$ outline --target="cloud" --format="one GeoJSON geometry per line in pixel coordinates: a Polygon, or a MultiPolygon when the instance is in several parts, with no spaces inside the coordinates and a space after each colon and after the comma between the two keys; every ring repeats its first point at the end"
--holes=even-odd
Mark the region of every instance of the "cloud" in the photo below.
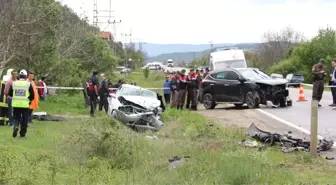
{"type": "MultiPolygon", "coordinates": [[[[125,0],[121,1],[112,1],[113,8],[116,12],[115,15],[117,20],[121,19],[123,23],[117,26],[118,35],[122,32],[130,32],[131,27],[133,37],[142,38],[145,42],[168,43],[189,43],[193,44],[202,43],[207,43],[211,40],[217,43],[228,42],[259,42],[263,33],[267,31],[277,31],[287,26],[291,26],[296,30],[302,32],[309,38],[316,35],[318,29],[328,26],[336,27],[336,23],[333,19],[333,7],[336,7],[336,1],[328,0],[240,0],[182,0],[141,0],[125,0]]],[[[92,21],[93,1],[82,1],[85,10],[92,21]]],[[[62,0],[77,12],[79,12],[81,4],[77,0],[62,0]]],[[[98,9],[108,9],[108,4],[109,0],[99,0],[98,9]]],[[[106,27],[107,24],[99,26],[106,27]]],[[[114,29],[107,27],[111,31],[114,29]]],[[[119,40],[123,38],[119,36],[119,40]]]]}

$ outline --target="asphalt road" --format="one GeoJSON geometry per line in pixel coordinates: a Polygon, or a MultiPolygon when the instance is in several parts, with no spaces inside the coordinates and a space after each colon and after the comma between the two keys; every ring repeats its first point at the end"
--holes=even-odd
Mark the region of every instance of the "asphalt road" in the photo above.
{"type": "MultiPolygon", "coordinates": [[[[292,107],[280,108],[261,108],[262,111],[266,112],[275,118],[279,118],[283,122],[291,123],[304,129],[310,132],[310,126],[311,104],[312,90],[304,90],[305,97],[309,101],[301,102],[297,102],[298,95],[299,89],[297,88],[289,88],[290,93],[290,97],[293,101],[292,107]]],[[[320,103],[323,107],[319,107],[318,116],[318,132],[320,136],[329,136],[336,137],[336,124],[335,120],[336,110],[328,106],[332,103],[332,96],[330,91],[324,91],[323,98],[320,103]]]]}

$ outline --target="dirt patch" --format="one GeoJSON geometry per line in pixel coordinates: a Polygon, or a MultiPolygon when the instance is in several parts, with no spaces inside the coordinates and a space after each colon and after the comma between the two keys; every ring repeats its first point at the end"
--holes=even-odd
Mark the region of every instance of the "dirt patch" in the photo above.
{"type": "Polygon", "coordinates": [[[216,142],[212,141],[214,142],[207,141],[209,142],[205,142],[202,146],[202,150],[205,152],[209,152],[219,150],[222,146],[223,145],[222,142],[216,142]]]}

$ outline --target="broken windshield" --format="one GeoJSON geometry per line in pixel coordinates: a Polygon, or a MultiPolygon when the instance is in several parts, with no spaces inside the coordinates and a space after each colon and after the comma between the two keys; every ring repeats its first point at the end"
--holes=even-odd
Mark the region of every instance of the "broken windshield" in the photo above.
{"type": "Polygon", "coordinates": [[[247,80],[251,80],[253,81],[257,80],[272,79],[269,76],[261,71],[253,69],[243,69],[245,70],[240,70],[240,71],[244,78],[249,79],[247,80]]]}
{"type": "Polygon", "coordinates": [[[130,87],[123,87],[120,94],[122,96],[140,96],[144,97],[157,99],[157,96],[155,92],[145,89],[136,88],[130,87]]]}

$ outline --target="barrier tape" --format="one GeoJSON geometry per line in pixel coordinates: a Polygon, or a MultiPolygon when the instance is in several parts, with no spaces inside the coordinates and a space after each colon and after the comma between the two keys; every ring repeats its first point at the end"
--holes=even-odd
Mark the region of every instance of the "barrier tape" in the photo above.
{"type": "MultiPolygon", "coordinates": [[[[308,86],[313,87],[313,84],[301,83],[303,85],[304,86],[308,86]]],[[[291,83],[287,83],[287,87],[289,85],[299,85],[300,83],[291,83]]],[[[327,85],[323,86],[326,88],[336,87],[336,85],[331,85],[333,86],[327,85]]]]}
{"type": "MultiPolygon", "coordinates": [[[[48,89],[52,89],[67,90],[84,90],[84,88],[80,87],[57,87],[48,86],[46,87],[48,89]]],[[[171,88],[142,88],[142,89],[157,90],[169,89],[171,88]]],[[[109,88],[109,90],[116,90],[119,88],[109,88]]],[[[46,88],[45,87],[40,86],[35,87],[39,89],[41,88],[46,88]]]]}
{"type": "MultiPolygon", "coordinates": [[[[84,90],[84,88],[80,87],[57,87],[48,86],[46,87],[47,89],[51,89],[68,90],[84,90]]],[[[169,88],[144,88],[143,89],[154,90],[158,90],[171,89],[169,88]]],[[[289,85],[299,85],[300,83],[287,83],[286,85],[288,86],[289,85]]],[[[314,85],[312,84],[301,83],[301,84],[305,86],[309,86],[311,87],[314,85]]],[[[329,86],[331,85],[323,86],[327,88],[336,87],[336,85],[331,86],[329,86]]],[[[119,88],[109,88],[109,90],[116,90],[119,88]]],[[[45,88],[45,87],[38,86],[35,88],[45,88]]]]}

